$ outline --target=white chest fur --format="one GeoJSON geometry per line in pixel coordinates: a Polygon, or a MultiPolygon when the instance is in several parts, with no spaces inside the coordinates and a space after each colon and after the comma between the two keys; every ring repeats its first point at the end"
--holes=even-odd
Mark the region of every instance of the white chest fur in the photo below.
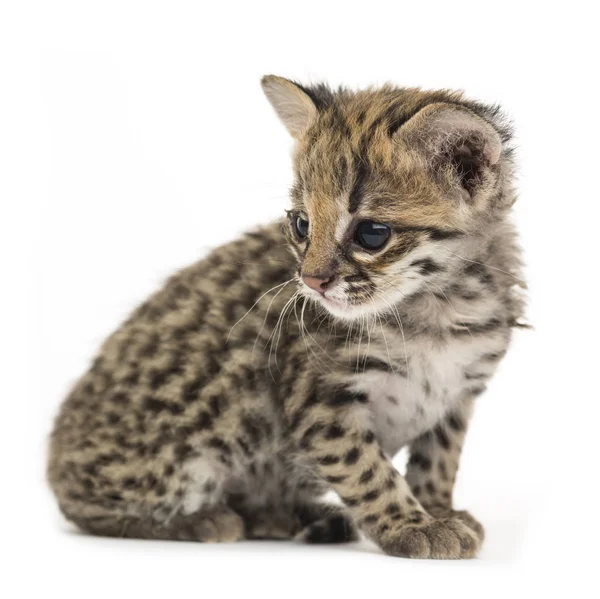
{"type": "MultiPolygon", "coordinates": [[[[415,340],[407,345],[408,363],[404,355],[392,355],[392,361],[402,373],[372,369],[354,377],[353,388],[367,394],[374,424],[384,451],[393,456],[400,448],[421,434],[431,429],[475,386],[481,387],[493,372],[496,364],[481,358],[491,352],[502,351],[506,345],[506,339],[503,335],[480,338],[468,336],[441,343],[426,339],[415,340]]],[[[390,359],[387,355],[378,352],[377,358],[389,363],[390,359]]]]}

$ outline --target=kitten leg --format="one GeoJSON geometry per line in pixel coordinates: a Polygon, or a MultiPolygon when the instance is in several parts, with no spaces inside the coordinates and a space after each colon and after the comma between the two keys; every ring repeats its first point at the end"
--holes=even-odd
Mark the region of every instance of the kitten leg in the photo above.
{"type": "Polygon", "coordinates": [[[99,513],[95,516],[79,517],[71,515],[70,519],[83,530],[95,535],[128,538],[212,542],[233,542],[245,538],[243,520],[236,512],[224,505],[217,505],[189,515],[177,514],[163,522],[157,522],[152,516],[144,517],[132,516],[124,514],[109,513],[103,514],[99,513]]]}
{"type": "Polygon", "coordinates": [[[371,428],[367,397],[339,384],[333,385],[322,379],[312,379],[306,374],[294,387],[299,387],[288,401],[286,408],[290,431],[299,449],[318,475],[330,484],[349,508],[361,529],[385,551],[391,555],[419,558],[441,558],[452,559],[473,557],[479,546],[479,540],[473,531],[458,518],[450,517],[437,520],[430,516],[413,495],[407,482],[395,469],[381,449],[371,428]]]}
{"type": "Polygon", "coordinates": [[[181,463],[171,460],[138,463],[136,476],[96,476],[85,489],[79,477],[63,477],[54,483],[59,495],[61,509],[66,517],[86,532],[97,535],[128,538],[217,542],[235,541],[245,537],[245,528],[243,519],[229,503],[222,487],[232,471],[218,457],[223,449],[203,448],[203,454],[188,458],[181,463]]]}
{"type": "Polygon", "coordinates": [[[435,517],[440,518],[452,516],[461,520],[475,532],[481,542],[484,537],[484,530],[481,524],[466,511],[455,511],[452,506],[452,494],[459,465],[460,455],[466,433],[467,424],[471,414],[473,401],[469,398],[462,402],[459,408],[451,413],[431,431],[423,435],[410,444],[410,457],[408,462],[406,478],[413,493],[419,500],[428,513],[435,517]]]}

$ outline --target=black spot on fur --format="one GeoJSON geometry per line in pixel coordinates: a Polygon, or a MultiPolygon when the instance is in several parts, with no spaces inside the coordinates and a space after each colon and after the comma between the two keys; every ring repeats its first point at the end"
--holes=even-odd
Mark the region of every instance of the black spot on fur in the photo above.
{"type": "Polygon", "coordinates": [[[339,456],[331,455],[326,455],[319,458],[318,457],[318,462],[323,465],[332,465],[336,464],[340,462],[340,458],[339,456]]]}
{"type": "Polygon", "coordinates": [[[442,459],[438,464],[438,468],[440,476],[440,477],[443,481],[447,481],[449,478],[447,470],[446,464],[442,459]]]}
{"type": "Polygon", "coordinates": [[[196,420],[195,425],[198,430],[210,430],[213,425],[213,419],[211,415],[207,412],[202,411],[198,416],[196,420]]]}
{"type": "Polygon", "coordinates": [[[254,415],[247,415],[242,418],[241,424],[245,432],[248,436],[253,444],[257,444],[261,441],[262,437],[262,432],[260,424],[260,418],[254,415]]]}
{"type": "Polygon", "coordinates": [[[376,523],[379,519],[379,515],[377,514],[369,514],[362,519],[363,524],[371,525],[372,524],[376,523]]]}
{"type": "Polygon", "coordinates": [[[440,272],[445,269],[431,258],[424,258],[417,260],[413,261],[410,266],[413,267],[418,267],[420,274],[426,276],[440,272]]]}
{"type": "Polygon", "coordinates": [[[368,399],[367,395],[363,393],[353,392],[345,388],[334,393],[329,399],[328,404],[333,407],[341,407],[353,404],[354,403],[367,403],[368,399]]]}
{"type": "Polygon", "coordinates": [[[407,523],[414,524],[418,524],[422,523],[424,519],[424,515],[422,512],[414,511],[406,518],[407,523]]]}
{"type": "Polygon", "coordinates": [[[435,228],[428,228],[427,231],[431,240],[436,241],[441,241],[449,239],[453,239],[459,237],[463,235],[463,233],[459,231],[448,230],[444,230],[435,228]]]}
{"type": "Polygon", "coordinates": [[[487,373],[480,373],[466,372],[464,376],[465,380],[484,380],[490,377],[487,373]]]}
{"type": "Polygon", "coordinates": [[[167,382],[168,374],[166,371],[162,371],[154,369],[150,374],[150,387],[154,390],[156,390],[162,386],[167,382]]]}
{"type": "Polygon", "coordinates": [[[415,452],[411,454],[409,461],[409,465],[417,466],[421,469],[425,471],[429,471],[432,467],[432,463],[430,458],[418,452],[415,452]]]}
{"type": "Polygon", "coordinates": [[[163,401],[150,396],[147,396],[143,401],[143,408],[155,414],[167,409],[167,404],[163,401]]]}
{"type": "Polygon", "coordinates": [[[121,482],[122,485],[124,489],[129,489],[129,490],[138,488],[140,485],[139,481],[136,478],[132,477],[125,477],[121,482]]]}
{"type": "Polygon", "coordinates": [[[222,438],[218,437],[213,437],[207,443],[209,447],[216,449],[226,454],[231,454],[232,452],[231,448],[222,438]]]}
{"type": "Polygon", "coordinates": [[[442,426],[438,426],[434,429],[434,433],[438,443],[443,449],[448,450],[450,449],[451,445],[450,439],[446,430],[442,426]]]}
{"type": "Polygon", "coordinates": [[[370,356],[360,361],[363,366],[364,371],[375,370],[385,372],[394,372],[394,368],[388,363],[382,360],[370,356]]]}
{"type": "Polygon", "coordinates": [[[347,452],[344,458],[344,463],[347,465],[352,465],[356,463],[357,463],[361,453],[359,447],[355,447],[353,448],[347,452]]]}
{"type": "Polygon", "coordinates": [[[364,433],[363,437],[363,441],[367,444],[372,444],[375,440],[375,434],[370,430],[369,430],[364,433]]]}
{"type": "Polygon", "coordinates": [[[391,490],[395,489],[396,485],[396,473],[394,473],[389,475],[384,484],[384,485],[387,490],[391,490]]]}
{"type": "Polygon", "coordinates": [[[345,282],[354,283],[363,282],[367,282],[370,280],[367,274],[365,273],[356,273],[356,274],[345,276],[344,279],[345,282]]]}
{"type": "Polygon", "coordinates": [[[226,398],[221,396],[212,396],[209,400],[209,405],[212,415],[216,418],[220,417],[222,413],[228,406],[228,402],[226,398]]]}
{"type": "Polygon", "coordinates": [[[378,488],[368,492],[363,495],[363,501],[368,502],[374,501],[379,498],[381,492],[378,488]]]}
{"type": "Polygon", "coordinates": [[[368,169],[364,162],[359,158],[355,161],[357,162],[355,169],[355,178],[353,187],[349,195],[349,201],[348,210],[351,214],[357,211],[363,198],[365,187],[365,183],[369,175],[368,169]]]}
{"type": "Polygon", "coordinates": [[[465,425],[462,419],[457,413],[452,413],[447,417],[447,421],[450,428],[457,432],[463,431],[465,429],[465,425]]]}
{"type": "Polygon", "coordinates": [[[341,483],[345,481],[347,477],[342,475],[338,475],[340,476],[326,476],[325,479],[328,482],[332,484],[336,484],[341,483]]]}
{"type": "Polygon", "coordinates": [[[374,468],[369,468],[362,473],[359,479],[359,483],[361,484],[365,484],[371,481],[374,477],[374,468]]]}
{"type": "Polygon", "coordinates": [[[108,424],[113,425],[117,424],[120,420],[121,419],[120,415],[114,412],[109,412],[106,417],[107,421],[108,424]]]}
{"type": "Polygon", "coordinates": [[[212,493],[216,490],[216,486],[217,486],[215,481],[211,479],[209,479],[204,483],[203,488],[203,492],[207,494],[211,494],[212,493]]]}
{"type": "Polygon", "coordinates": [[[110,401],[115,404],[124,406],[129,404],[130,400],[128,395],[122,392],[118,392],[114,394],[110,397],[110,401]]]}
{"type": "Polygon", "coordinates": [[[320,423],[315,423],[306,429],[301,438],[299,444],[302,449],[308,449],[314,436],[324,428],[324,425],[320,423]]]}
{"type": "Polygon", "coordinates": [[[243,438],[239,437],[236,440],[237,444],[239,445],[243,452],[246,457],[250,457],[254,454],[253,453],[249,446],[243,438]]]}
{"type": "Polygon", "coordinates": [[[345,435],[345,431],[341,426],[336,423],[332,423],[327,429],[324,436],[328,440],[332,440],[341,438],[345,435]]]}
{"type": "Polygon", "coordinates": [[[503,326],[502,321],[496,318],[493,318],[487,321],[479,323],[470,323],[466,325],[460,322],[457,324],[463,328],[453,330],[453,333],[458,336],[463,336],[479,334],[486,334],[497,330],[503,326]]]}
{"type": "Polygon", "coordinates": [[[198,377],[192,381],[185,384],[183,388],[182,395],[182,399],[187,403],[191,403],[195,401],[198,397],[200,391],[204,385],[205,381],[204,377],[198,377]]]}

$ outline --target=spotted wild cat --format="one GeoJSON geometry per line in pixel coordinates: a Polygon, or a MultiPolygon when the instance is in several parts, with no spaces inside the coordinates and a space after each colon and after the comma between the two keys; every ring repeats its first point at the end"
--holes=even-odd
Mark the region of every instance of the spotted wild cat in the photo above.
{"type": "Polygon", "coordinates": [[[452,493],[472,406],[505,353],[523,308],[518,292],[520,261],[510,210],[515,198],[510,131],[498,109],[465,99],[461,93],[387,87],[362,91],[332,90],[323,85],[307,87],[269,75],[262,80],[264,92],[296,142],[291,208],[285,220],[267,226],[213,251],[207,258],[175,275],[104,343],[97,358],[63,404],[51,437],[49,479],[63,514],[82,529],[98,535],[206,541],[232,541],[245,538],[299,538],[311,542],[352,541],[360,529],[388,554],[407,557],[462,558],[474,556],[483,540],[483,527],[467,512],[453,510],[452,493]],[[411,453],[405,478],[393,468],[390,458],[405,445],[411,453]],[[326,504],[321,498],[329,489],[337,492],[344,506],[326,504]]]}

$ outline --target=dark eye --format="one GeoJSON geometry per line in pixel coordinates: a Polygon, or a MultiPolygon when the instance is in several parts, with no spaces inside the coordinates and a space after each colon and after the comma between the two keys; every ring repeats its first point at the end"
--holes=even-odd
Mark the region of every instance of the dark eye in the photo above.
{"type": "Polygon", "coordinates": [[[390,236],[390,229],[387,225],[370,221],[364,221],[359,223],[355,232],[355,241],[360,245],[366,249],[375,250],[382,248],[388,240],[390,236]]]}
{"type": "Polygon", "coordinates": [[[294,221],[294,226],[297,234],[300,239],[305,239],[308,234],[309,222],[301,216],[297,216],[294,221]]]}

